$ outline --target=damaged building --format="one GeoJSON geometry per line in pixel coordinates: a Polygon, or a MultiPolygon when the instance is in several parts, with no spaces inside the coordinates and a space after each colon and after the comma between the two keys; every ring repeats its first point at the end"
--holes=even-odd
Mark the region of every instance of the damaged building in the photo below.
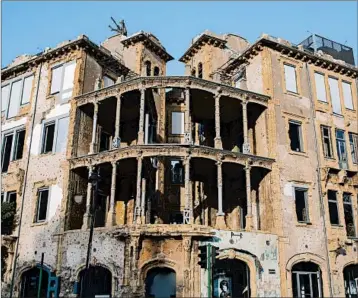
{"type": "Polygon", "coordinates": [[[232,34],[219,35],[206,31],[196,37],[179,60],[186,66],[184,76],[166,76],[166,63],[174,59],[154,35],[143,31],[128,36],[123,22],[122,29],[98,46],[84,35],[34,55],[19,56],[2,71],[2,203],[16,207],[14,223],[2,231],[2,291],[4,296],[33,297],[40,291],[41,297],[165,297],[216,297],[228,292],[231,297],[358,297],[358,175],[357,70],[351,48],[314,34],[298,45],[264,34],[251,45],[245,38],[232,34]],[[210,279],[208,270],[198,265],[200,246],[213,245],[217,250],[210,279]],[[86,259],[89,254],[91,287],[83,283],[86,259]],[[92,220],[94,228],[91,250],[87,252],[92,220]],[[39,286],[40,266],[43,271],[39,286]]]}

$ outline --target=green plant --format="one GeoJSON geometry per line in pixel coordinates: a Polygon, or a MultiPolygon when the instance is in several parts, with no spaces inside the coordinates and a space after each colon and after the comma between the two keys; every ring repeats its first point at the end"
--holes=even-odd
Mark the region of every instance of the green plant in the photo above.
{"type": "Polygon", "coordinates": [[[14,202],[2,202],[1,205],[1,234],[11,234],[16,222],[16,203],[14,202]]]}

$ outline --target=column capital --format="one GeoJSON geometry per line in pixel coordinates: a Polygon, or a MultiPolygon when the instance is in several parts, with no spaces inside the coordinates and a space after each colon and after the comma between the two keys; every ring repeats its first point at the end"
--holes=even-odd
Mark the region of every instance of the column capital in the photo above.
{"type": "Polygon", "coordinates": [[[244,98],[243,100],[242,98],[241,105],[246,108],[247,104],[248,103],[246,98],[244,98]]]}
{"type": "Polygon", "coordinates": [[[111,162],[112,166],[112,167],[116,167],[117,165],[117,161],[113,161],[111,162]]]}

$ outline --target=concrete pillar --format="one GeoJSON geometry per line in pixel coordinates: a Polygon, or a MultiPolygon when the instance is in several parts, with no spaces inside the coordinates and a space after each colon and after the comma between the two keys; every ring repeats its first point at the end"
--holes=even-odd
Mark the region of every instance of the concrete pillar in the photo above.
{"type": "MultiPolygon", "coordinates": [[[[85,230],[87,230],[89,226],[89,221],[91,204],[92,192],[92,183],[88,182],[87,187],[86,206],[86,210],[83,219],[82,229],[85,230]]],[[[89,175],[90,177],[92,170],[93,172],[93,167],[91,166],[88,167],[89,173],[88,177],[89,175]]]]}
{"type": "Polygon", "coordinates": [[[216,218],[216,227],[220,229],[220,228],[224,228],[226,227],[225,220],[225,215],[223,211],[223,189],[222,170],[222,161],[218,161],[217,164],[217,179],[218,199],[218,210],[216,218]]]}
{"type": "Polygon", "coordinates": [[[245,229],[248,230],[252,230],[253,228],[252,208],[251,188],[251,176],[250,178],[251,167],[247,161],[247,163],[245,168],[246,186],[246,190],[247,206],[246,225],[245,229]]]}
{"type": "Polygon", "coordinates": [[[220,124],[220,99],[221,95],[219,94],[217,94],[214,96],[215,100],[215,134],[216,132],[215,141],[215,148],[218,149],[222,149],[221,131],[220,124]]]}
{"type": "Polygon", "coordinates": [[[112,145],[113,148],[119,148],[120,146],[120,120],[121,102],[121,95],[120,93],[117,97],[116,114],[115,130],[115,134],[112,145]]]}
{"type": "Polygon", "coordinates": [[[113,161],[115,162],[112,162],[112,170],[111,185],[110,202],[110,206],[109,211],[107,217],[106,225],[107,227],[114,226],[116,223],[116,214],[115,205],[116,185],[117,166],[117,162],[113,161]]]}
{"type": "Polygon", "coordinates": [[[92,130],[92,138],[91,143],[90,150],[89,154],[97,153],[97,142],[96,144],[97,138],[97,131],[98,113],[98,104],[96,101],[94,104],[93,127],[92,130]]]}
{"type": "Polygon", "coordinates": [[[190,90],[189,88],[185,88],[185,129],[185,135],[186,135],[185,139],[185,143],[187,143],[187,144],[192,142],[192,132],[191,125],[190,106],[190,90]]]}
{"type": "Polygon", "coordinates": [[[250,145],[248,139],[248,128],[247,109],[247,103],[248,102],[244,101],[242,103],[243,125],[243,129],[244,141],[242,151],[245,154],[250,154],[251,150],[250,149],[250,145]]]}
{"type": "Polygon", "coordinates": [[[135,206],[134,219],[134,223],[139,224],[141,224],[141,186],[142,180],[141,182],[142,172],[142,159],[144,159],[140,156],[141,157],[137,157],[137,182],[136,199],[135,206]]]}
{"type": "Polygon", "coordinates": [[[138,145],[143,145],[144,143],[144,122],[145,104],[145,89],[141,89],[140,92],[141,92],[140,101],[140,111],[139,124],[138,139],[137,141],[138,145]]]}
{"type": "Polygon", "coordinates": [[[191,190],[190,183],[190,161],[191,157],[187,156],[184,160],[185,174],[185,204],[184,219],[184,223],[194,224],[193,223],[193,207],[191,190]]]}
{"type": "Polygon", "coordinates": [[[146,179],[144,178],[142,178],[141,183],[142,190],[141,197],[141,211],[142,223],[145,224],[145,208],[146,192],[146,179]]]}
{"type": "Polygon", "coordinates": [[[149,140],[149,115],[147,112],[145,115],[145,126],[144,130],[145,132],[144,136],[145,142],[143,143],[147,145],[149,140]]]}

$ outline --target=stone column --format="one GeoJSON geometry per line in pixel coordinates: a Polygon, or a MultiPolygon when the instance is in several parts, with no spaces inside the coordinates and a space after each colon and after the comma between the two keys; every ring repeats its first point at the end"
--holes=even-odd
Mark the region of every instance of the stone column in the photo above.
{"type": "Polygon", "coordinates": [[[144,143],[144,121],[145,103],[145,89],[143,88],[144,89],[140,89],[141,94],[140,99],[140,108],[139,127],[137,144],[139,145],[143,145],[144,143]]]}
{"type": "Polygon", "coordinates": [[[113,162],[112,163],[112,172],[111,185],[110,202],[110,206],[107,218],[106,225],[107,227],[114,226],[116,223],[116,213],[115,206],[116,184],[117,166],[117,162],[115,161],[113,162]]]}
{"type": "MultiPolygon", "coordinates": [[[[89,221],[91,204],[92,192],[92,183],[88,182],[87,188],[86,205],[86,210],[83,219],[83,223],[82,228],[83,230],[87,230],[89,226],[89,221]]],[[[88,167],[89,173],[88,177],[89,175],[90,177],[92,170],[93,172],[93,167],[91,166],[88,167]]]]}
{"type": "Polygon", "coordinates": [[[222,171],[222,162],[221,160],[216,163],[217,165],[217,178],[218,198],[218,210],[216,218],[216,227],[220,229],[221,228],[225,228],[226,224],[225,223],[225,219],[224,217],[225,215],[223,211],[223,190],[222,171]]]}
{"type": "Polygon", "coordinates": [[[121,102],[121,95],[120,93],[117,97],[116,113],[115,128],[115,133],[112,145],[113,148],[119,148],[120,146],[120,120],[121,102]]]}
{"type": "Polygon", "coordinates": [[[134,223],[139,224],[141,224],[141,189],[142,165],[142,159],[144,159],[140,156],[138,157],[137,158],[137,183],[136,198],[134,214],[134,223]]]}
{"type": "Polygon", "coordinates": [[[144,178],[142,178],[141,181],[142,192],[141,197],[141,210],[142,224],[144,224],[146,223],[145,218],[145,208],[146,192],[146,179],[144,178]]]}
{"type": "Polygon", "coordinates": [[[90,147],[90,151],[89,154],[92,154],[97,153],[97,142],[96,144],[97,136],[97,131],[98,113],[98,104],[96,101],[94,104],[93,127],[92,130],[92,138],[90,147]]]}
{"type": "Polygon", "coordinates": [[[248,230],[252,230],[253,226],[252,209],[251,187],[251,176],[250,178],[251,167],[249,163],[249,161],[247,161],[245,169],[246,183],[246,190],[247,206],[246,225],[245,229],[248,230]]]}
{"type": "Polygon", "coordinates": [[[242,103],[243,125],[243,129],[244,141],[242,151],[245,154],[250,154],[251,150],[250,148],[250,144],[248,140],[248,128],[247,109],[247,103],[248,102],[244,101],[242,103]]]}
{"type": "Polygon", "coordinates": [[[215,148],[218,149],[222,149],[221,131],[220,124],[220,99],[221,95],[220,94],[216,94],[214,97],[215,101],[215,130],[216,134],[215,139],[215,148]]]}
{"type": "Polygon", "coordinates": [[[187,88],[185,88],[185,143],[187,144],[192,142],[192,131],[191,126],[190,107],[190,90],[187,86],[187,88]]]}
{"type": "Polygon", "coordinates": [[[185,157],[184,161],[185,173],[185,202],[184,219],[184,223],[187,223],[192,224],[193,222],[193,207],[191,190],[190,183],[190,159],[191,159],[190,155],[185,157]]]}

